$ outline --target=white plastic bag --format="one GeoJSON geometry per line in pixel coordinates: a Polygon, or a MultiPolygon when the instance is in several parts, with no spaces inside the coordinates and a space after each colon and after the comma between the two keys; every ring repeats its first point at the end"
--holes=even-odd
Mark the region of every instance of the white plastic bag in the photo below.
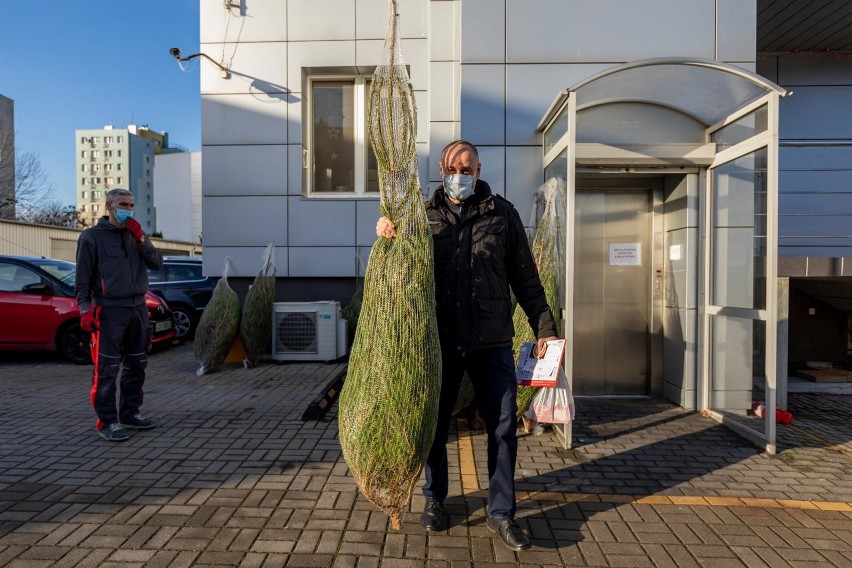
{"type": "Polygon", "coordinates": [[[536,394],[524,416],[529,419],[538,422],[556,424],[568,424],[575,418],[575,408],[573,396],[563,368],[560,368],[557,378],[557,386],[550,388],[540,388],[536,394]]]}

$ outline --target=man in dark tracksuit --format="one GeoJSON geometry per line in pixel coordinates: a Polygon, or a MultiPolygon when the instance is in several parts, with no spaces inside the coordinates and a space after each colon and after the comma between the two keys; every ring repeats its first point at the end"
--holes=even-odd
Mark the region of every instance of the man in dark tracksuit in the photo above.
{"type": "Polygon", "coordinates": [[[162,266],[161,254],[147,238],[138,222],[133,217],[134,201],[131,191],[114,188],[107,193],[106,205],[108,216],[101,217],[97,224],[83,231],[78,241],[75,292],[81,314],[81,327],[92,335],[92,353],[94,368],[91,401],[98,418],[96,428],[101,436],[110,441],[123,441],[129,437],[127,429],[151,429],[155,423],[140,414],[147,361],[147,353],[151,339],[145,295],[148,289],[147,266],[156,270],[162,266]],[[122,359],[123,363],[118,411],[116,411],[116,384],[122,359]]]}
{"type": "MultiPolygon", "coordinates": [[[[463,375],[466,370],[474,386],[476,407],[487,426],[489,488],[487,525],[514,551],[529,548],[530,540],[515,522],[514,472],[517,452],[516,380],[513,350],[512,291],[525,312],[538,340],[539,355],[543,355],[546,341],[555,339],[555,326],[520,217],[510,202],[493,194],[487,183],[478,179],[481,167],[476,149],[470,142],[458,140],[445,147],[441,159],[441,172],[444,182],[425,205],[434,245],[437,320],[442,354],[442,382],[435,438],[425,466],[426,482],[423,489],[427,503],[420,522],[428,532],[447,529],[448,518],[442,504],[448,493],[447,439],[450,422],[463,375]]],[[[377,236],[391,238],[395,236],[395,228],[389,219],[382,217],[377,224],[377,236]]]]}

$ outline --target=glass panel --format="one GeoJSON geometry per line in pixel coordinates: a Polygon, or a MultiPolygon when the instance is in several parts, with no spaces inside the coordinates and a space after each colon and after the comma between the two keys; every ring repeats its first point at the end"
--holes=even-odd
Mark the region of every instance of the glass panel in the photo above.
{"type": "Polygon", "coordinates": [[[712,223],[711,247],[712,253],[711,303],[715,305],[751,309],[764,309],[766,305],[766,235],[767,150],[764,148],[736,159],[713,170],[712,223]]]}
{"type": "Polygon", "coordinates": [[[567,169],[568,165],[567,158],[567,150],[562,151],[558,157],[545,167],[544,174],[545,181],[555,178],[559,179],[564,183],[567,178],[567,169]]]}
{"type": "Polygon", "coordinates": [[[726,148],[748,139],[757,134],[766,131],[768,127],[768,105],[763,105],[757,109],[720,129],[711,135],[712,141],[716,143],[716,152],[720,151],[726,148]]]}
{"type": "Polygon", "coordinates": [[[754,404],[766,404],[765,354],[766,350],[766,322],[728,316],[713,316],[710,321],[710,359],[712,382],[710,406],[759,432],[765,433],[765,414],[754,404]]]}
{"type": "Polygon", "coordinates": [[[566,105],[555,121],[544,133],[544,152],[545,154],[550,151],[568,130],[569,121],[570,119],[568,115],[570,106],[566,105]]]}
{"type": "Polygon", "coordinates": [[[314,82],[312,87],[313,103],[313,137],[311,146],[313,151],[313,176],[315,192],[354,192],[355,121],[354,94],[354,82],[336,81],[328,82],[314,82]]]}

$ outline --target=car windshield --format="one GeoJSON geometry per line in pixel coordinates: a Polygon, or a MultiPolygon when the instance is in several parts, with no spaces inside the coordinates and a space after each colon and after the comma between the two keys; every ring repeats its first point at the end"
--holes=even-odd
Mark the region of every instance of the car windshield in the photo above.
{"type": "Polygon", "coordinates": [[[76,267],[75,263],[54,259],[35,259],[30,262],[58,279],[65,284],[70,286],[74,286],[75,282],[76,267]]]}

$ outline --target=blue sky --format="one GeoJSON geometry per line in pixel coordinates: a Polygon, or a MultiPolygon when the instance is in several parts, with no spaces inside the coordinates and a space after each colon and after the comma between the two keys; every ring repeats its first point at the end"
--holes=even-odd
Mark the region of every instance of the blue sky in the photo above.
{"type": "Polygon", "coordinates": [[[74,153],[75,129],[101,128],[108,123],[121,128],[133,123],[169,133],[170,142],[194,150],[200,150],[200,104],[198,59],[189,63],[189,73],[183,73],[169,53],[169,47],[180,47],[185,56],[199,50],[199,0],[88,0],[84,3],[65,0],[30,0],[9,4],[0,18],[0,94],[13,99],[15,104],[15,130],[19,149],[37,154],[55,187],[54,198],[66,204],[74,203],[75,158],[74,153]]]}

